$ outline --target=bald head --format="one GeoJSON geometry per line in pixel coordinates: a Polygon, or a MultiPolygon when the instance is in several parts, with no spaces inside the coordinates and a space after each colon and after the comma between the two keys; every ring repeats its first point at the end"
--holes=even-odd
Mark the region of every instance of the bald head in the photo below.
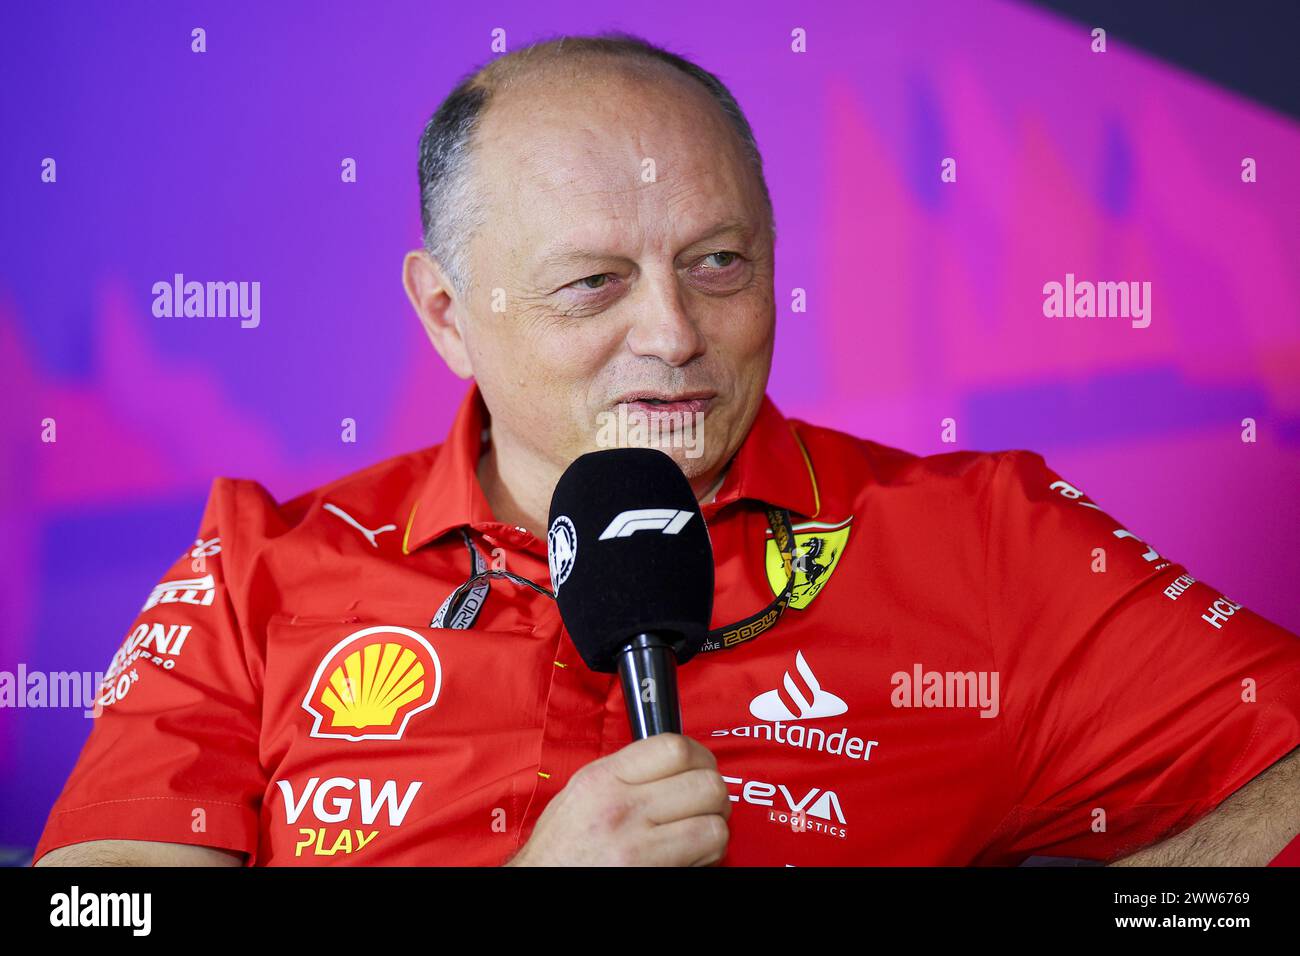
{"type": "Polygon", "coordinates": [[[657,97],[655,105],[677,111],[687,124],[702,122],[730,130],[731,147],[739,150],[768,214],[769,226],[775,236],[771,202],[763,173],[762,160],[746,117],[727,87],[711,73],[674,54],[627,34],[610,33],[591,37],[565,37],[539,42],[500,57],[464,77],[431,118],[420,139],[419,176],[424,249],[441,265],[453,289],[464,294],[470,285],[468,246],[474,235],[488,223],[484,191],[495,181],[480,168],[486,151],[483,132],[490,126],[497,147],[504,139],[526,137],[542,106],[550,107],[548,121],[575,133],[581,131],[582,116],[606,94],[609,81],[635,87],[648,97],[657,91],[670,95],[657,97]],[[568,107],[569,115],[556,111],[568,107]]]}

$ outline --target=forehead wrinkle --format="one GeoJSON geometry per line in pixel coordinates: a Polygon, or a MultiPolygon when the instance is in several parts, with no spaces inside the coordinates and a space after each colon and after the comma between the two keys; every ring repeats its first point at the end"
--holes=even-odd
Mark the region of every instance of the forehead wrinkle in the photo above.
{"type": "MultiPolygon", "coordinates": [[[[666,245],[679,225],[701,221],[701,196],[714,185],[731,198],[723,205],[712,195],[707,212],[711,220],[690,232],[688,243],[703,240],[717,218],[737,219],[752,212],[740,171],[729,167],[746,162],[703,93],[670,85],[670,99],[680,106],[704,104],[705,111],[681,109],[672,112],[676,122],[647,124],[636,121],[639,113],[662,114],[664,89],[644,88],[631,115],[609,111],[599,102],[593,108],[614,121],[608,129],[592,124],[590,110],[568,95],[536,108],[521,97],[496,102],[494,127],[482,144],[491,158],[482,169],[503,202],[497,209],[514,221],[512,228],[522,245],[533,244],[524,234],[537,229],[547,213],[528,203],[528,196],[542,196],[560,224],[549,227],[552,234],[567,230],[570,238],[532,258],[529,271],[539,271],[577,261],[628,256],[650,245],[666,245]],[[656,158],[656,180],[647,184],[640,179],[645,156],[656,158]],[[701,138],[712,139],[716,128],[724,134],[707,157],[701,154],[701,138]],[[642,227],[628,234],[626,219],[642,227]],[[545,149],[525,148],[543,138],[545,149]],[[521,126],[529,131],[526,138],[517,133],[521,126]]],[[[757,228],[751,224],[747,229],[750,239],[757,228]]]]}
{"type": "MultiPolygon", "coordinates": [[[[698,145],[700,137],[720,133],[722,142],[728,142],[732,135],[707,94],[669,68],[656,64],[596,62],[570,64],[560,72],[566,80],[553,85],[544,82],[556,76],[549,68],[531,71],[525,86],[518,86],[503,101],[499,96],[485,116],[483,146],[497,155],[512,154],[516,167],[533,166],[539,189],[550,171],[536,165],[535,158],[543,152],[526,148],[526,143],[544,140],[550,148],[562,143],[569,160],[586,160],[588,176],[607,175],[609,170],[625,169],[630,189],[638,188],[642,160],[682,146],[698,145]],[[579,97],[579,87],[608,93],[611,100],[623,94],[629,101],[617,109],[598,97],[579,97]],[[646,124],[659,129],[660,149],[648,149],[646,124]],[[605,163],[591,164],[591,157],[604,153],[605,163]],[[527,137],[513,131],[527,130],[527,137]]],[[[549,191],[556,187],[552,178],[544,186],[549,191]]],[[[568,167],[579,169],[582,162],[568,162],[568,167]]]]}

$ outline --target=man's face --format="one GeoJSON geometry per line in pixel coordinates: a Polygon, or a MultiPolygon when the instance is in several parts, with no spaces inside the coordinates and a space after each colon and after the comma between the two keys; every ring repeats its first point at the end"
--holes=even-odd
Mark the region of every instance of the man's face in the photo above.
{"type": "Polygon", "coordinates": [[[515,90],[493,102],[484,117],[474,163],[489,214],[468,250],[472,281],[461,329],[472,369],[492,414],[493,436],[560,470],[581,454],[606,445],[621,404],[630,404],[623,421],[660,415],[630,401],[648,397],[697,399],[672,411],[703,412],[702,432],[677,436],[665,429],[654,443],[676,459],[689,479],[711,474],[735,452],[760,407],[770,367],[774,330],[772,235],[766,207],[741,145],[705,92],[666,68],[657,68],[647,83],[610,70],[580,83],[534,81],[529,92],[515,90]]]}

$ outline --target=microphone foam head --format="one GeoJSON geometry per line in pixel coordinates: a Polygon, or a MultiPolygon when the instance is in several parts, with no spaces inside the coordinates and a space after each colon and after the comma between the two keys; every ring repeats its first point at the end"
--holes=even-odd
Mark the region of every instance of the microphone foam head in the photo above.
{"type": "Polygon", "coordinates": [[[584,661],[596,672],[617,672],[619,651],[639,633],[656,633],[670,637],[680,665],[692,657],[706,639],[712,612],[715,568],[708,531],[690,484],[675,461],[663,451],[651,448],[617,448],[588,453],[576,459],[563,474],[552,497],[548,528],[548,554],[552,583],[563,622],[584,661]]]}

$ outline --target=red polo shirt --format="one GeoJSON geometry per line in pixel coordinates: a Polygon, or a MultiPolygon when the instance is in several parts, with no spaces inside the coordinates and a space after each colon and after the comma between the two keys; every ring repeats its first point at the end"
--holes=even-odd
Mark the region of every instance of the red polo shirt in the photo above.
{"type": "MultiPolygon", "coordinates": [[[[717,562],[714,628],[742,619],[771,601],[784,582],[761,502],[789,508],[803,556],[792,605],[773,629],[728,649],[700,655],[679,671],[685,731],[714,751],[733,798],[727,864],[1014,864],[1033,854],[1109,859],[1182,830],[1300,743],[1300,643],[1130,534],[1028,451],[917,456],[785,417],[766,399],[715,500],[703,506],[717,562]]],[[[500,865],[526,841],[542,809],[580,767],[631,742],[617,679],[587,671],[571,645],[550,596],[497,577],[472,630],[430,628],[436,609],[470,574],[470,556],[457,529],[467,527],[484,560],[550,588],[544,540],[495,520],[475,476],[487,413],[472,387],[444,445],[387,460],[279,505],[253,480],[216,480],[196,539],[151,593],[106,672],[100,715],[46,826],[35,856],[69,843],[110,838],[170,841],[244,851],[253,865],[500,865]]]]}

